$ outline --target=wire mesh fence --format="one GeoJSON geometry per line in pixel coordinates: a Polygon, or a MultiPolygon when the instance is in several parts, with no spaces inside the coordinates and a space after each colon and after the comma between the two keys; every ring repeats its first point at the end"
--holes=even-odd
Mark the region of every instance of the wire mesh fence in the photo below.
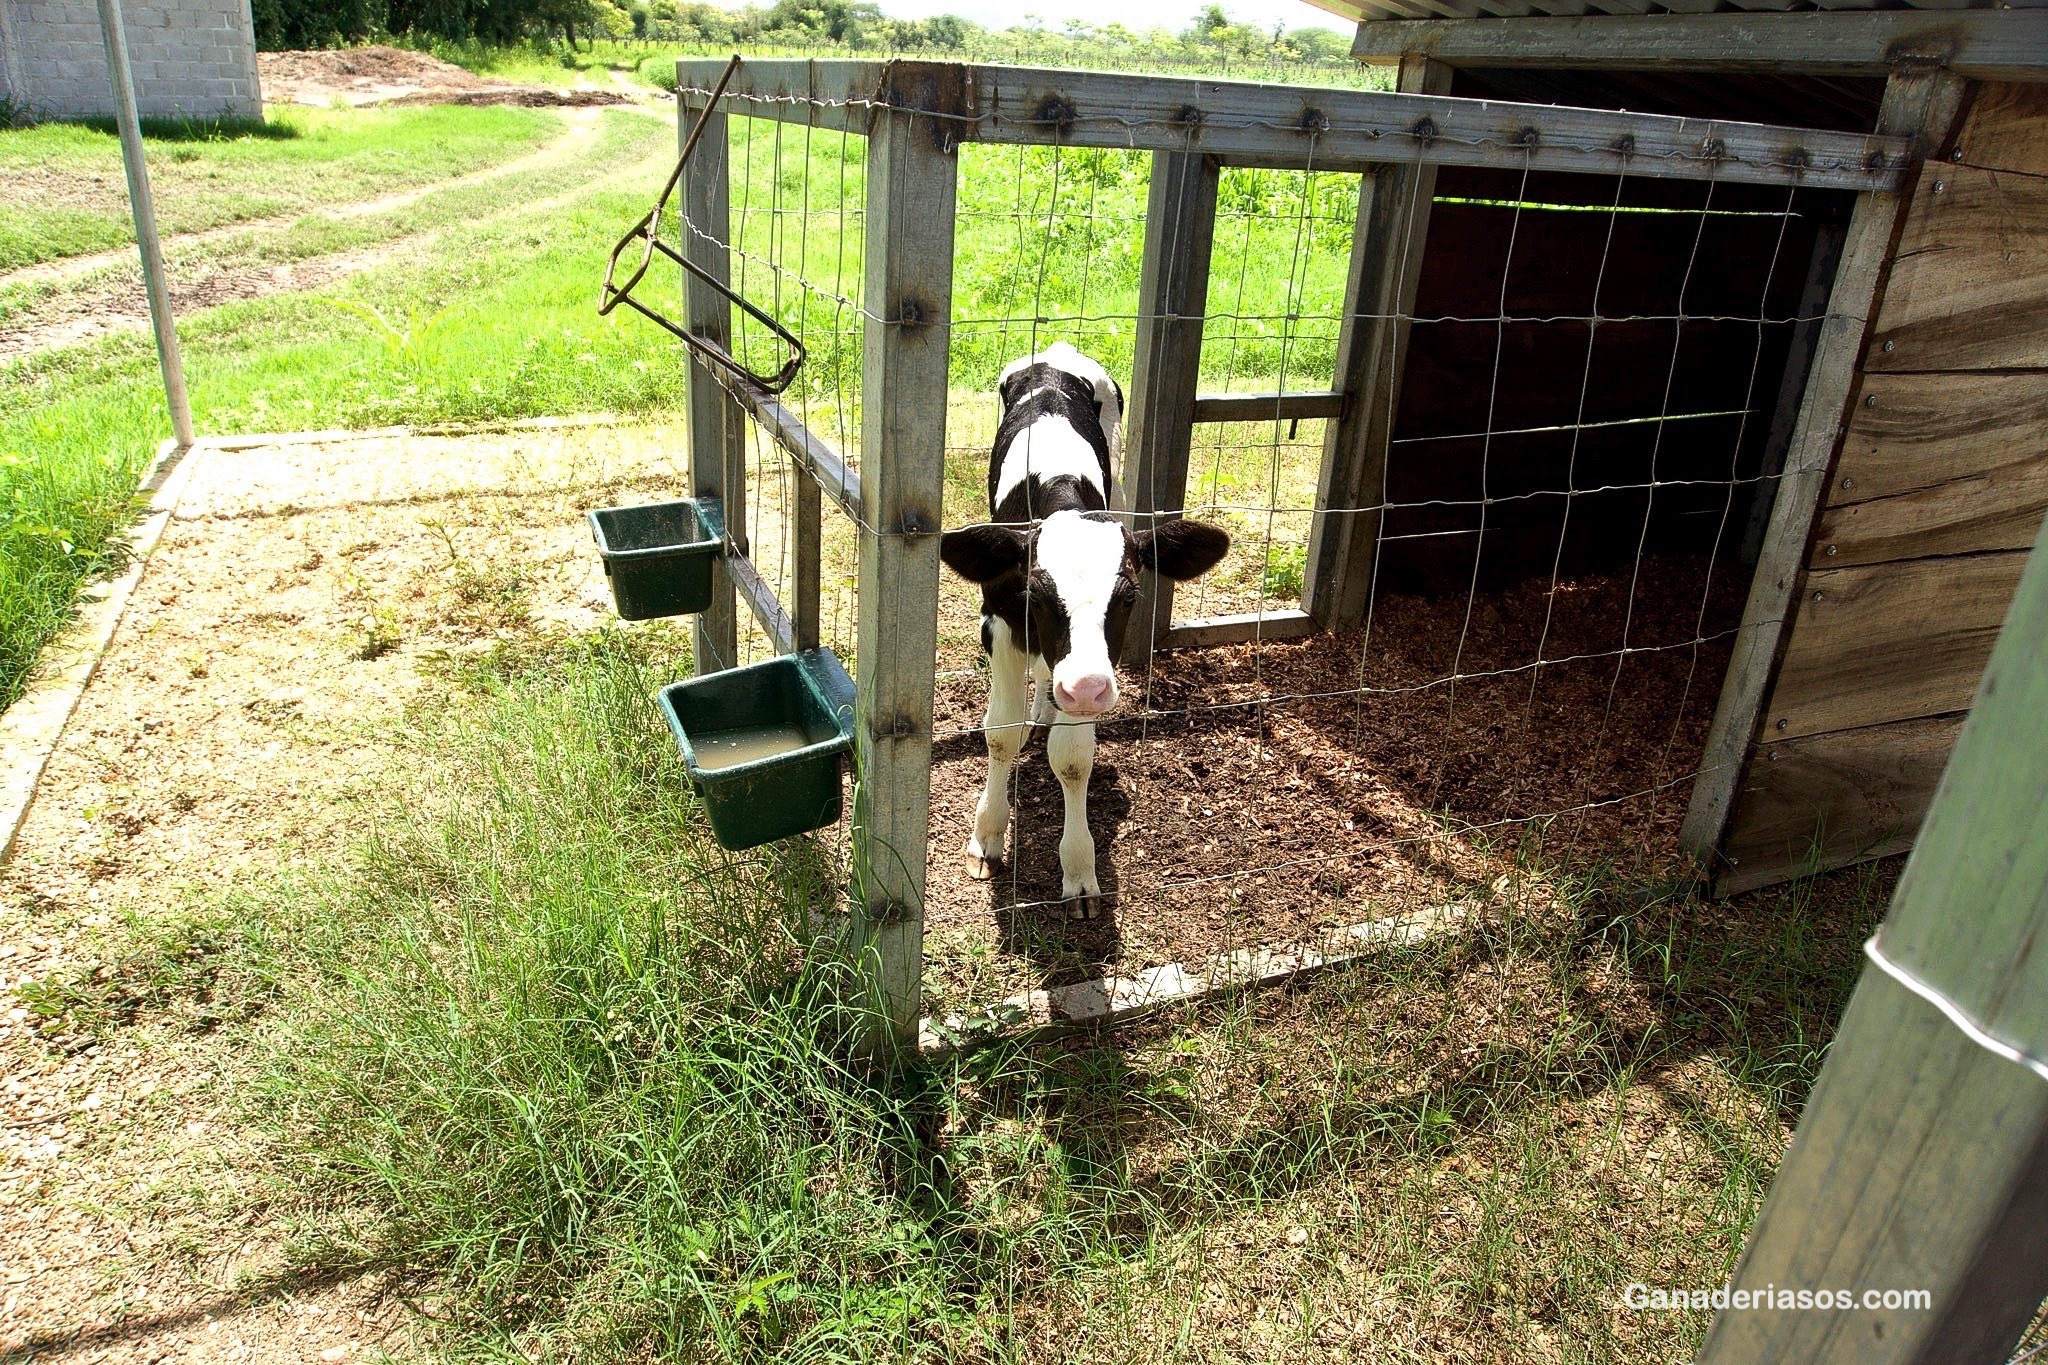
{"type": "MultiPolygon", "coordinates": [[[[1312,145],[1299,166],[1221,168],[1198,365],[1204,397],[1328,395],[1338,415],[1242,420],[1240,409],[1199,404],[1181,492],[1187,514],[1228,528],[1234,544],[1223,564],[1173,598],[1174,625],[1248,617],[1209,648],[1147,650],[1126,671],[1123,705],[1103,718],[1088,809],[1111,913],[1097,921],[1066,917],[1058,849],[1066,798],[1035,743],[1012,775],[1010,845],[994,879],[971,880],[958,859],[984,775],[985,676],[977,590],[947,574],[941,592],[925,924],[934,1004],[1316,934],[1398,910],[1471,898],[1527,868],[1532,846],[1653,876],[1677,867],[1676,835],[1742,615],[1755,525],[1770,508],[1789,405],[1803,378],[1802,336],[1820,317],[1813,281],[1849,195],[1801,186],[1636,174],[1626,152],[1603,174],[1564,174],[1535,167],[1443,167],[1421,231],[1394,235],[1397,248],[1420,252],[1413,298],[1386,312],[1349,293],[1360,202],[1373,180],[1354,166],[1317,167],[1312,145]],[[1345,516],[1374,519],[1361,615],[1334,617],[1313,600],[1319,535],[1345,516]],[[1385,459],[1354,506],[1318,500],[1330,462],[1351,458],[1365,402],[1380,403],[1385,459]],[[1376,328],[1402,382],[1345,393],[1344,346],[1376,328]]],[[[943,524],[983,523],[1002,366],[1067,341],[1128,384],[1142,321],[1148,150],[966,142],[959,146],[943,524]]],[[[810,359],[782,403],[861,476],[866,333],[867,139],[841,129],[843,101],[730,96],[731,240],[683,228],[728,257],[737,289],[801,336],[810,359]]],[[[751,560],[779,598],[795,591],[794,502],[806,478],[764,426],[752,426],[745,495],[751,560]]],[[[858,614],[894,604],[858,601],[860,525],[828,515],[822,542],[821,639],[851,662],[858,614]]],[[[736,313],[735,353],[765,359],[776,339],[736,313]]],[[[775,648],[755,630],[746,657],[775,648]]]]}

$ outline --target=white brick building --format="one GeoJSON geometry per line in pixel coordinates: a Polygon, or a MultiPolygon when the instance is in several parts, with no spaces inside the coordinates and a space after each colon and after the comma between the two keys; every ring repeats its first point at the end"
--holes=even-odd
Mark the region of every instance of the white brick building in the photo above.
{"type": "MultiPolygon", "coordinates": [[[[205,118],[262,116],[250,0],[121,0],[138,104],[143,116],[205,118]]],[[[0,0],[0,100],[39,119],[113,114],[112,95],[95,0],[0,0]]]]}

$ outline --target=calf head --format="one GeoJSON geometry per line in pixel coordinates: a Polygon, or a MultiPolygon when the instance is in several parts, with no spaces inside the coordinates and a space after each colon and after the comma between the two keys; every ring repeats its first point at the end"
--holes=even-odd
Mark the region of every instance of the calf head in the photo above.
{"type": "Polygon", "coordinates": [[[1139,574],[1147,568],[1174,582],[1195,578],[1218,563],[1229,548],[1229,534],[1215,525],[1178,519],[1134,534],[1110,513],[1060,511],[1029,528],[984,524],[945,533],[940,547],[943,562],[967,580],[984,586],[985,611],[1004,620],[1027,653],[1044,659],[1052,672],[1052,700],[1061,712],[1078,718],[1098,716],[1119,702],[1113,664],[1122,649],[1137,595],[1139,574]]]}

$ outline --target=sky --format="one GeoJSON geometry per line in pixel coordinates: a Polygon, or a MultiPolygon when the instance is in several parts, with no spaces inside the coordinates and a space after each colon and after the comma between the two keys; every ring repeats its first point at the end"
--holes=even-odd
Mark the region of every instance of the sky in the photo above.
{"type": "MultiPolygon", "coordinates": [[[[1200,0],[942,0],[878,0],[884,13],[897,18],[923,18],[950,13],[999,30],[1023,23],[1026,15],[1036,15],[1047,27],[1057,29],[1070,19],[1081,19],[1096,25],[1114,21],[1140,32],[1159,26],[1176,32],[1184,28],[1203,4],[1200,0]]],[[[1251,23],[1268,30],[1282,21],[1290,28],[1322,26],[1350,35],[1355,27],[1302,0],[1223,0],[1223,7],[1233,20],[1251,23]]]]}

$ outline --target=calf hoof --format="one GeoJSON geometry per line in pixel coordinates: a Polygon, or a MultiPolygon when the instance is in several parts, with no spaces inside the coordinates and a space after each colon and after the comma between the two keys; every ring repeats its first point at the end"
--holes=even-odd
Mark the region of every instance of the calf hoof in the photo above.
{"type": "Polygon", "coordinates": [[[1086,894],[1069,898],[1067,904],[1070,918],[1079,921],[1089,921],[1100,917],[1102,906],[1102,897],[1098,894],[1086,894]]]}
{"type": "Polygon", "coordinates": [[[979,881],[991,880],[996,872],[997,861],[972,851],[965,851],[962,855],[963,866],[971,879],[979,881]]]}

